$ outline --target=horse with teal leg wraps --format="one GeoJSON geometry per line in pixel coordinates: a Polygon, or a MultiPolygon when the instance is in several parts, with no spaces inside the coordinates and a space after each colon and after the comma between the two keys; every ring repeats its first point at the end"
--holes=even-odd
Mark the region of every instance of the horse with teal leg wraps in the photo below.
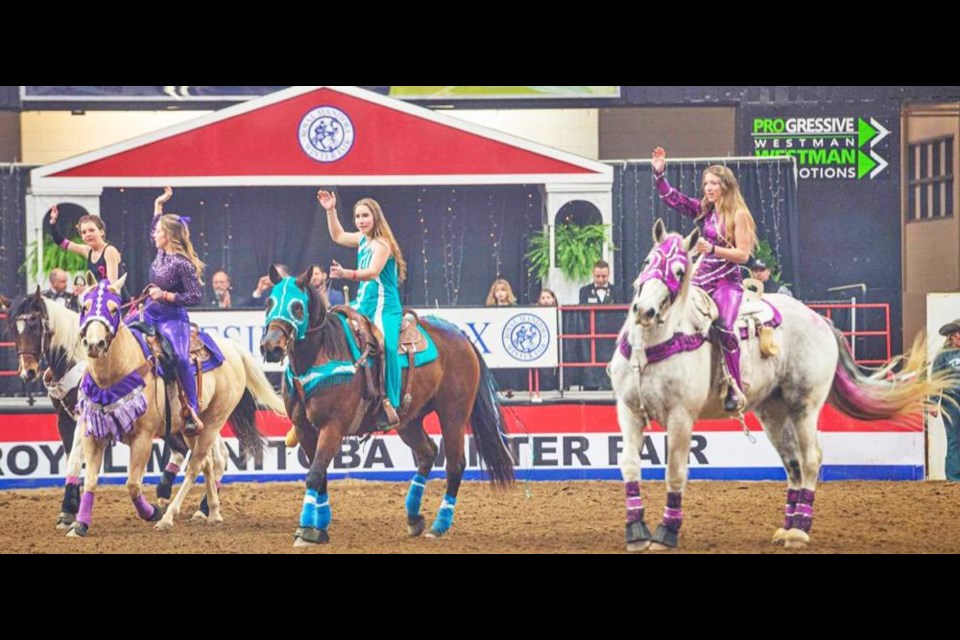
{"type": "MultiPolygon", "coordinates": [[[[328,312],[324,300],[309,286],[313,266],[298,277],[281,277],[274,267],[269,271],[274,285],[268,303],[265,330],[260,349],[268,363],[289,358],[288,371],[284,378],[284,401],[300,442],[311,463],[306,479],[307,486],[295,539],[297,547],[329,542],[328,529],[331,517],[326,471],[346,436],[361,435],[377,430],[375,414],[364,409],[370,403],[364,362],[357,366],[358,346],[347,336],[349,311],[338,306],[328,312]]],[[[422,535],[426,527],[421,511],[422,496],[439,448],[423,429],[424,416],[436,411],[442,431],[446,468],[446,491],[428,535],[439,538],[449,530],[453,522],[457,496],[466,465],[464,439],[467,423],[471,425],[481,459],[487,468],[487,478],[494,486],[505,487],[513,482],[513,461],[507,448],[503,414],[496,397],[492,375],[474,346],[454,325],[435,318],[421,320],[422,329],[435,346],[435,359],[416,368],[411,385],[411,403],[403,409],[397,433],[413,452],[417,468],[405,501],[410,536],[422,535]]],[[[411,371],[403,371],[404,388],[411,371]]]]}

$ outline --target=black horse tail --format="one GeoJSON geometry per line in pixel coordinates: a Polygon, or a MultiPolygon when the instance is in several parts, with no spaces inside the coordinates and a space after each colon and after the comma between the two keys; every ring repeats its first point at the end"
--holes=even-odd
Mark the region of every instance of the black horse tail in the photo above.
{"type": "Polygon", "coordinates": [[[245,459],[252,456],[257,463],[262,463],[265,443],[257,428],[256,419],[257,405],[253,395],[249,389],[245,389],[241,399],[229,418],[233,430],[241,445],[241,456],[245,459]]]}
{"type": "Polygon", "coordinates": [[[491,482],[497,487],[506,487],[513,483],[514,477],[514,462],[507,447],[507,438],[504,414],[497,397],[497,387],[491,372],[475,345],[471,344],[479,363],[480,377],[476,396],[470,419],[471,427],[481,460],[487,466],[491,482]]]}

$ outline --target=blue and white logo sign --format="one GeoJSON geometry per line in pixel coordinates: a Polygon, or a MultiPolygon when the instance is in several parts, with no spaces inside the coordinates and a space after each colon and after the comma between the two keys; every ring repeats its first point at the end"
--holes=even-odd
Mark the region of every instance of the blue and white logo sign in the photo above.
{"type": "Polygon", "coordinates": [[[330,105],[313,109],[304,116],[300,123],[298,131],[300,144],[305,153],[315,160],[322,162],[334,162],[345,156],[352,148],[355,137],[355,130],[350,118],[342,111],[330,105]]]}
{"type": "Polygon", "coordinates": [[[546,351],[549,345],[549,331],[545,322],[538,316],[531,314],[520,314],[510,319],[504,327],[502,334],[502,343],[507,352],[515,359],[524,362],[529,362],[540,358],[546,351]]]}

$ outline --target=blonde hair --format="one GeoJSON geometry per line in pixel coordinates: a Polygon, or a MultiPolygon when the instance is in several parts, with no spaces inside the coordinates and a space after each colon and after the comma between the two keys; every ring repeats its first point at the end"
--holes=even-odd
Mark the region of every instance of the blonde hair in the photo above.
{"type": "Polygon", "coordinates": [[[165,232],[172,253],[181,255],[187,258],[193,265],[201,285],[204,284],[203,271],[206,265],[199,258],[191,242],[189,229],[186,223],[182,221],[179,215],[173,214],[165,214],[160,217],[159,224],[165,232]]]}
{"type": "Polygon", "coordinates": [[[506,290],[509,304],[513,304],[517,302],[517,299],[513,292],[510,284],[506,279],[498,278],[492,283],[486,299],[486,306],[497,306],[497,301],[495,296],[495,292],[498,286],[503,286],[506,290]]]}
{"type": "MultiPolygon", "coordinates": [[[[724,236],[730,246],[736,247],[736,225],[735,221],[736,213],[740,210],[745,211],[748,220],[751,245],[756,246],[756,223],[740,191],[737,179],[730,169],[722,165],[712,165],[704,171],[704,177],[709,173],[717,176],[721,189],[721,195],[717,203],[716,208],[722,223],[724,236]]],[[[701,201],[701,213],[697,220],[704,218],[711,207],[705,195],[701,201]]]]}
{"type": "Polygon", "coordinates": [[[371,211],[373,219],[373,226],[371,234],[371,239],[378,239],[385,242],[396,262],[398,270],[398,281],[401,282],[405,281],[407,273],[407,265],[390,226],[386,219],[381,206],[377,201],[371,198],[363,198],[356,203],[353,208],[354,214],[359,206],[364,205],[371,211]]]}

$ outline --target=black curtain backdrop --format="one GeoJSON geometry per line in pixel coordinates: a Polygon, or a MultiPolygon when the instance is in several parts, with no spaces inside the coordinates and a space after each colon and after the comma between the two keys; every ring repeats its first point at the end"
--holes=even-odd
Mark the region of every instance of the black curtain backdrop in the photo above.
{"type": "MultiPolygon", "coordinates": [[[[408,277],[401,290],[404,304],[411,306],[483,305],[490,285],[498,276],[507,278],[521,303],[535,302],[541,285],[528,276],[524,257],[530,233],[541,228],[541,199],[539,186],[510,186],[392,187],[356,187],[336,189],[340,221],[346,230],[353,231],[352,205],[365,196],[380,201],[408,264],[408,277]]],[[[297,274],[314,262],[328,267],[332,259],[350,268],[356,265],[356,251],[334,245],[328,234],[325,215],[316,200],[316,188],[295,187],[257,188],[177,188],[165,211],[190,216],[191,236],[199,255],[207,264],[206,277],[208,298],[212,297],[209,280],[215,270],[224,269],[229,273],[235,294],[247,298],[272,262],[287,263],[297,274]]],[[[149,266],[157,253],[148,235],[154,200],[161,192],[157,189],[107,189],[102,196],[102,213],[109,241],[119,246],[129,275],[129,291],[136,292],[148,283],[149,266]]]]}
{"type": "MultiPolygon", "coordinates": [[[[641,264],[652,247],[652,225],[657,218],[662,218],[670,231],[679,231],[685,235],[695,227],[692,219],[683,217],[661,202],[652,178],[652,164],[624,162],[616,165],[613,195],[613,238],[618,249],[615,253],[616,284],[621,300],[632,300],[632,283],[639,273],[641,264]]],[[[724,162],[736,175],[746,202],[757,224],[758,237],[767,241],[777,255],[783,275],[783,281],[790,283],[795,296],[803,298],[803,284],[799,279],[797,267],[799,248],[797,186],[791,162],[783,160],[766,161],[733,160],[724,162]]],[[[683,193],[695,197],[701,194],[701,178],[704,169],[717,162],[667,161],[667,180],[683,193]]]]}

